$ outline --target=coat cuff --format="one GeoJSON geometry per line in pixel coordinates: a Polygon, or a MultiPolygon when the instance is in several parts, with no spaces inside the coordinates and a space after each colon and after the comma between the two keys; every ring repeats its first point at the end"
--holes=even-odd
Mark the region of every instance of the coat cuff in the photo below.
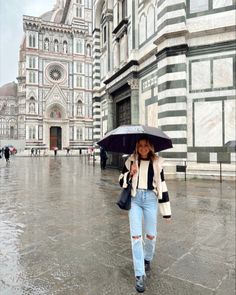
{"type": "Polygon", "coordinates": [[[171,216],[171,212],[170,203],[169,201],[164,203],[159,203],[160,212],[163,217],[165,218],[169,218],[171,216]]]}

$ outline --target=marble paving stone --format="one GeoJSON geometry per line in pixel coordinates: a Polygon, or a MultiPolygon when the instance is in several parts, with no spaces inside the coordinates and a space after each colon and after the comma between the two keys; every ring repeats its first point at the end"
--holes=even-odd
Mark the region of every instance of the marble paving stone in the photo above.
{"type": "MultiPolygon", "coordinates": [[[[135,295],[134,276],[128,218],[128,212],[124,212],[115,204],[120,191],[118,183],[119,171],[112,169],[101,171],[99,165],[93,165],[79,157],[55,158],[13,158],[9,166],[0,166],[0,295],[135,295]]],[[[168,180],[167,184],[170,196],[173,216],[170,224],[165,223],[162,217],[158,215],[158,231],[156,251],[151,267],[151,273],[147,278],[147,290],[145,294],[152,295],[223,295],[226,289],[228,295],[232,295],[235,282],[235,244],[234,240],[235,226],[235,184],[231,182],[223,182],[200,180],[168,180]]]]}
{"type": "Polygon", "coordinates": [[[209,261],[208,257],[203,257],[194,255],[190,253],[187,253],[170,267],[166,272],[167,274],[172,275],[180,279],[188,281],[202,286],[213,290],[216,289],[220,282],[223,278],[225,274],[228,271],[229,267],[228,265],[213,261],[209,261]]]}

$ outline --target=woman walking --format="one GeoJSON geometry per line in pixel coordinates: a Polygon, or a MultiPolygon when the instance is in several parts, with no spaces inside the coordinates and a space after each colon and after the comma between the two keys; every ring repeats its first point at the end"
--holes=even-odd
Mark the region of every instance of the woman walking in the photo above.
{"type": "Polygon", "coordinates": [[[141,293],[145,291],[145,273],[150,271],[151,267],[150,265],[154,255],[157,231],[157,219],[158,207],[163,217],[169,221],[171,217],[171,212],[168,193],[164,178],[164,174],[162,166],[164,160],[155,154],[153,145],[151,143],[146,137],[138,141],[134,152],[126,161],[119,179],[120,186],[125,188],[130,180],[132,181],[132,188],[131,193],[132,197],[131,204],[131,208],[129,212],[129,218],[133,261],[135,277],[135,287],[137,291],[141,293]],[[143,236],[142,219],[144,222],[144,240],[143,236]]]}

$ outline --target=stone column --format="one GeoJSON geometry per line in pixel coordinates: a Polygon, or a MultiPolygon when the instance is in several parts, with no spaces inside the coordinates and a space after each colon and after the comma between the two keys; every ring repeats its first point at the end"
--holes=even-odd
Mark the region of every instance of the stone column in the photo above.
{"type": "Polygon", "coordinates": [[[107,131],[109,131],[113,129],[114,129],[114,103],[113,99],[111,95],[107,94],[106,100],[107,100],[108,115],[107,124],[107,131]]]}
{"type": "Polygon", "coordinates": [[[131,93],[131,124],[139,124],[139,80],[137,79],[130,79],[132,80],[128,80],[128,84],[130,85],[131,93]]]}

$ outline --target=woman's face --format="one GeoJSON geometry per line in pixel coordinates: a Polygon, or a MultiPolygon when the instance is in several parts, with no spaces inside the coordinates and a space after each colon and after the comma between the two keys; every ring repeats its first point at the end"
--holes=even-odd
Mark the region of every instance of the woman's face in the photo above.
{"type": "Polygon", "coordinates": [[[150,151],[150,147],[148,142],[144,139],[145,140],[140,140],[138,144],[138,152],[142,158],[147,158],[148,154],[150,151]]]}

